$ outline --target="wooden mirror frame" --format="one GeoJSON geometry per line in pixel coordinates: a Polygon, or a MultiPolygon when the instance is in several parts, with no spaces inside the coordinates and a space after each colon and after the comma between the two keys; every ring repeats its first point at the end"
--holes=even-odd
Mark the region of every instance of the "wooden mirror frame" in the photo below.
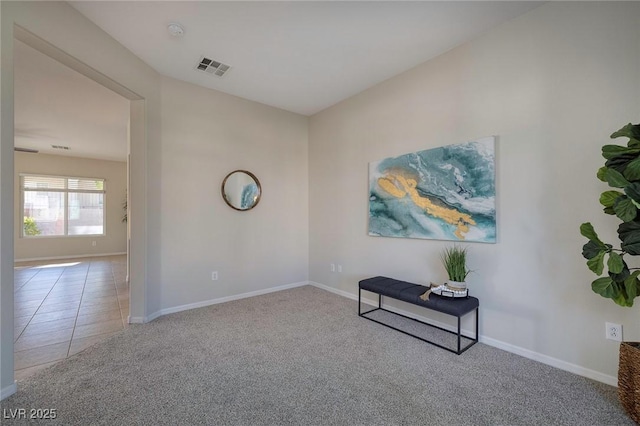
{"type": "Polygon", "coordinates": [[[221,186],[221,190],[222,196],[227,205],[235,210],[240,211],[247,211],[253,209],[259,203],[262,194],[262,190],[260,182],[258,178],[252,173],[246,170],[239,169],[233,171],[226,175],[223,181],[221,186]],[[239,206],[234,205],[227,195],[225,191],[225,186],[229,178],[237,173],[243,173],[249,176],[253,180],[256,185],[258,189],[258,193],[256,199],[250,207],[246,208],[242,208],[239,206]]]}

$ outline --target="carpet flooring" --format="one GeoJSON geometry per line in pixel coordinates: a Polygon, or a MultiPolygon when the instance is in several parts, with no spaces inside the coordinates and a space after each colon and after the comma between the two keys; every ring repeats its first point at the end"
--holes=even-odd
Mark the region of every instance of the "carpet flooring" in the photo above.
{"type": "Polygon", "coordinates": [[[12,409],[55,409],[58,418],[41,423],[73,425],[519,425],[634,425],[619,406],[615,388],[478,343],[460,357],[357,316],[357,303],[313,287],[308,286],[165,316],[145,325],[136,325],[19,383],[19,392],[0,404],[4,414],[2,424],[22,424],[28,421],[6,419],[12,409]]]}

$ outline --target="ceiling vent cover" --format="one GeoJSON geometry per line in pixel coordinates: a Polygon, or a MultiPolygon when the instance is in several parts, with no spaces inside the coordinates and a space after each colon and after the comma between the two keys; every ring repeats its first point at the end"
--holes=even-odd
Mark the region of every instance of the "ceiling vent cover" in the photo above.
{"type": "Polygon", "coordinates": [[[71,149],[67,146],[57,145],[51,145],[51,147],[55,149],[65,150],[69,150],[71,149]]]}
{"type": "Polygon", "coordinates": [[[198,64],[197,63],[196,69],[200,71],[215,75],[221,78],[230,68],[230,66],[222,63],[203,56],[198,64]]]}

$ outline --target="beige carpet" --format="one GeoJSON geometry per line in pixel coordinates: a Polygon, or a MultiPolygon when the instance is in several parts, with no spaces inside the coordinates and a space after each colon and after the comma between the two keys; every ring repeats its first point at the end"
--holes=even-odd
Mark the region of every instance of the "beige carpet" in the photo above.
{"type": "MultiPolygon", "coordinates": [[[[16,408],[56,408],[58,419],[41,422],[48,424],[160,425],[193,424],[226,425],[396,425],[634,425],[621,409],[614,388],[478,343],[460,357],[357,316],[357,303],[309,286],[166,316],[146,325],[135,326],[22,382],[18,393],[0,404],[5,413],[16,408]]],[[[2,425],[27,423],[3,419],[2,425]]]]}

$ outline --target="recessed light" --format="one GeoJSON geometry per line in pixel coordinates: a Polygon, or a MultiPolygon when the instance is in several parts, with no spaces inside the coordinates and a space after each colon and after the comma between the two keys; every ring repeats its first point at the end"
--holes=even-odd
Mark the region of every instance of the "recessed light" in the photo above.
{"type": "Polygon", "coordinates": [[[176,23],[169,23],[167,27],[167,29],[170,35],[174,37],[180,37],[184,35],[184,29],[180,24],[176,23]]]}

